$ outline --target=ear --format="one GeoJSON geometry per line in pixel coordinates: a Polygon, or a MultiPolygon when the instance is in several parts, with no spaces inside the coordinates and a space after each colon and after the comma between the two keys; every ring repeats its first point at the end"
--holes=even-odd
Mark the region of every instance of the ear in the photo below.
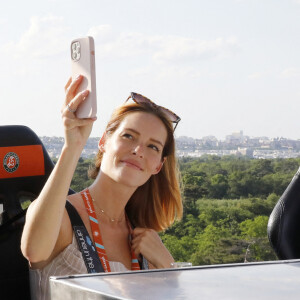
{"type": "Polygon", "coordinates": [[[104,147],[106,139],[106,132],[104,132],[104,133],[99,141],[98,145],[98,149],[102,152],[104,152],[104,147]]]}
{"type": "Polygon", "coordinates": [[[166,159],[166,157],[164,157],[159,164],[153,173],[153,175],[158,174],[162,168],[163,165],[166,159]]]}

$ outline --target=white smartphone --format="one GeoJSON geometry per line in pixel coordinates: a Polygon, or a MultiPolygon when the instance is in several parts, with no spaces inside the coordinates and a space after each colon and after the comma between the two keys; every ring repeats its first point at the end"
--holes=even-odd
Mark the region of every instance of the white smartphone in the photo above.
{"type": "Polygon", "coordinates": [[[95,64],[95,52],[94,39],[91,37],[81,37],[83,38],[74,39],[71,43],[71,53],[72,75],[73,80],[79,75],[83,75],[84,77],[82,82],[79,87],[78,92],[85,90],[89,90],[89,95],[76,110],[76,116],[79,118],[89,118],[96,117],[97,113],[96,81],[95,64]]]}

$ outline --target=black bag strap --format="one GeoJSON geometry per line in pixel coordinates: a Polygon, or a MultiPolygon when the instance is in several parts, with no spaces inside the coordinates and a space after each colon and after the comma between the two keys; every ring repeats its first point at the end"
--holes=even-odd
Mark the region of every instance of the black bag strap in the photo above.
{"type": "Polygon", "coordinates": [[[142,262],[139,262],[139,263],[141,270],[148,270],[149,268],[148,262],[146,258],[143,256],[142,257],[142,262]]]}
{"type": "Polygon", "coordinates": [[[95,246],[92,241],[86,228],[84,225],[82,220],[74,206],[68,201],[66,203],[66,207],[72,226],[76,239],[84,261],[87,269],[88,273],[95,273],[104,272],[104,270],[100,260],[95,246]]]}

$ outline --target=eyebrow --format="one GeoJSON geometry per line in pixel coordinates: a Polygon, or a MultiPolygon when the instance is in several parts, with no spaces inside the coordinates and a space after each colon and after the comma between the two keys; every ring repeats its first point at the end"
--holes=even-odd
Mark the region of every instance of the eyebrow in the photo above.
{"type": "MultiPolygon", "coordinates": [[[[125,128],[123,129],[131,131],[138,135],[141,135],[140,132],[136,131],[135,129],[129,128],[125,128]]],[[[163,147],[165,146],[158,140],[151,138],[150,139],[150,140],[161,145],[163,147]]]]}

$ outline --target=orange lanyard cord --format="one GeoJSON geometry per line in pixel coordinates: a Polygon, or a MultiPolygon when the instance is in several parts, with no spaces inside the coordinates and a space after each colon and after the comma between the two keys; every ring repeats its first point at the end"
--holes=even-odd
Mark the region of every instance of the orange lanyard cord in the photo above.
{"type": "MultiPolygon", "coordinates": [[[[88,189],[82,191],[81,194],[83,200],[89,217],[93,238],[97,251],[100,260],[105,272],[111,272],[110,266],[109,263],[102,238],[98,220],[96,214],[95,209],[93,203],[93,201],[88,189]]],[[[139,262],[133,250],[131,250],[131,270],[140,270],[139,262]]],[[[132,232],[132,228],[131,227],[128,219],[126,215],[126,220],[129,231],[131,236],[132,232]]]]}

